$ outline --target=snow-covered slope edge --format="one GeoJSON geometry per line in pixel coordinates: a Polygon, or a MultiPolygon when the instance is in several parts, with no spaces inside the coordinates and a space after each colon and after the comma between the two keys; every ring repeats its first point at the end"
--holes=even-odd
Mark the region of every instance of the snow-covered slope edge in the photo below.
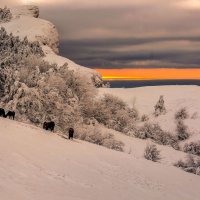
{"type": "Polygon", "coordinates": [[[39,8],[36,6],[23,6],[19,7],[11,8],[11,12],[13,17],[11,21],[6,23],[2,23],[1,26],[5,28],[8,33],[13,33],[14,36],[19,36],[20,40],[27,36],[29,41],[34,42],[34,41],[38,41],[42,47],[45,54],[45,58],[44,59],[50,63],[55,64],[59,65],[57,66],[61,66],[67,63],[69,68],[76,71],[81,73],[82,76],[85,76],[90,77],[94,75],[95,75],[100,78],[100,74],[93,70],[76,64],[72,61],[66,58],[62,57],[58,55],[59,49],[58,51],[59,43],[59,36],[55,26],[51,22],[38,18],[39,14],[39,8]]]}
{"type": "Polygon", "coordinates": [[[170,200],[199,200],[199,190],[200,180],[198,176],[186,173],[176,168],[163,165],[140,159],[136,159],[132,156],[124,153],[117,152],[88,143],[77,140],[73,141],[64,140],[56,135],[48,133],[36,127],[0,118],[0,160],[0,198],[6,200],[14,199],[17,200],[33,200],[38,199],[61,200],[67,199],[74,200],[82,199],[93,200],[95,199],[100,200],[104,199],[127,200],[133,199],[142,200],[170,200]]]}

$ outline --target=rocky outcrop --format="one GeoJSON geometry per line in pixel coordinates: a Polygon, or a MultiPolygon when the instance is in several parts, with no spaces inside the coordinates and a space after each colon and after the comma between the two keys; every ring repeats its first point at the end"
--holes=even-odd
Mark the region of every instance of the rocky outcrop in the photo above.
{"type": "Polygon", "coordinates": [[[0,25],[6,29],[7,33],[11,33],[15,36],[18,36],[22,41],[24,37],[27,37],[29,41],[34,42],[39,42],[41,46],[47,47],[51,49],[54,53],[58,54],[59,52],[58,48],[59,44],[59,36],[55,26],[51,23],[45,20],[37,18],[38,16],[39,18],[39,8],[36,6],[24,6],[20,7],[10,8],[12,15],[12,20],[11,20],[6,23],[4,23],[0,24],[0,25]]]}
{"type": "Polygon", "coordinates": [[[45,55],[43,59],[51,64],[57,64],[58,68],[66,64],[70,70],[73,70],[81,76],[88,77],[90,80],[95,81],[95,84],[98,88],[102,84],[102,80],[100,74],[94,70],[78,65],[72,61],[64,57],[58,55],[59,51],[58,46],[59,48],[59,35],[55,25],[48,21],[38,18],[39,14],[39,8],[36,6],[24,6],[20,7],[11,9],[12,17],[11,21],[5,23],[1,23],[0,25],[5,28],[5,29],[8,34],[12,33],[14,36],[18,36],[22,41],[26,36],[29,42],[39,42],[45,55]]]}

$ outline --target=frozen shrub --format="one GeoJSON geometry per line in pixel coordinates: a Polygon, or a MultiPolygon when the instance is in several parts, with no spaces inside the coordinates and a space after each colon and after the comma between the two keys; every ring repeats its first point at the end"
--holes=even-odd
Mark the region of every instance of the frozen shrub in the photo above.
{"type": "Polygon", "coordinates": [[[160,126],[157,124],[146,123],[136,131],[134,133],[135,137],[142,139],[146,139],[148,138],[153,140],[154,141],[159,144],[166,145],[170,145],[175,148],[178,148],[177,142],[177,138],[171,134],[162,130],[160,126]]]}
{"type": "Polygon", "coordinates": [[[194,159],[194,156],[193,158],[190,154],[185,162],[181,160],[180,160],[176,163],[173,165],[175,166],[182,169],[183,170],[189,173],[194,173],[192,174],[200,175],[200,159],[194,159]]]}
{"type": "Polygon", "coordinates": [[[148,160],[150,160],[154,162],[158,162],[161,158],[160,156],[160,152],[157,148],[156,145],[152,144],[151,145],[147,145],[146,149],[145,147],[144,157],[148,160]]]}
{"type": "Polygon", "coordinates": [[[0,23],[8,22],[12,19],[12,15],[10,9],[9,9],[6,7],[2,8],[4,9],[0,8],[0,23]]]}
{"type": "Polygon", "coordinates": [[[40,73],[46,73],[51,67],[52,69],[56,68],[56,64],[50,64],[46,61],[45,61],[41,58],[35,55],[29,55],[29,56],[23,59],[23,66],[26,66],[28,68],[35,68],[37,66],[39,69],[40,73]]]}
{"type": "Polygon", "coordinates": [[[178,120],[183,120],[188,118],[189,116],[188,112],[186,108],[181,108],[180,111],[179,109],[175,115],[175,119],[178,120]]]}
{"type": "Polygon", "coordinates": [[[50,88],[54,88],[60,91],[61,92],[66,92],[67,90],[66,85],[64,79],[63,79],[60,77],[56,75],[51,75],[48,80],[49,86],[50,88]]]}
{"type": "Polygon", "coordinates": [[[166,113],[166,109],[164,103],[164,97],[161,95],[158,102],[157,103],[154,107],[155,109],[155,113],[154,111],[155,116],[160,116],[158,115],[165,114],[166,113]]]}
{"type": "MultiPolygon", "coordinates": [[[[103,141],[103,146],[104,146],[110,149],[114,149],[114,150],[123,152],[124,150],[123,151],[124,143],[118,140],[114,139],[114,137],[108,137],[109,138],[105,138],[103,141]]],[[[109,136],[109,134],[107,135],[109,136]]],[[[112,134],[110,135],[112,136],[112,134]]]]}
{"type": "Polygon", "coordinates": [[[19,71],[19,81],[26,84],[27,86],[31,88],[36,86],[37,84],[38,79],[39,75],[39,70],[38,72],[36,67],[26,67],[24,66],[20,68],[19,71]]]}
{"type": "Polygon", "coordinates": [[[100,124],[103,120],[103,124],[107,126],[109,128],[111,128],[118,131],[124,132],[124,130],[128,128],[130,124],[134,122],[137,115],[137,110],[136,112],[135,108],[129,108],[127,104],[122,100],[119,98],[109,94],[105,94],[103,98],[102,97],[98,103],[99,105],[99,109],[101,109],[102,116],[101,114],[100,118],[99,116],[97,120],[100,124]]]}
{"type": "Polygon", "coordinates": [[[145,114],[141,116],[141,121],[144,122],[148,121],[149,119],[148,115],[145,115],[145,114]]]}
{"type": "Polygon", "coordinates": [[[101,75],[93,75],[91,79],[92,79],[92,81],[96,88],[98,88],[105,87],[104,83],[100,76],[101,75]]]}
{"type": "Polygon", "coordinates": [[[111,113],[112,114],[116,114],[118,110],[123,110],[124,108],[124,111],[127,107],[127,105],[124,101],[117,97],[109,94],[105,94],[103,98],[101,100],[101,104],[102,102],[111,113]]]}
{"type": "Polygon", "coordinates": [[[101,129],[95,126],[78,125],[75,129],[76,129],[76,133],[75,137],[79,139],[84,140],[88,142],[96,144],[111,149],[118,151],[123,151],[124,143],[115,139],[113,134],[107,133],[102,133],[101,129]]]}
{"type": "Polygon", "coordinates": [[[188,143],[185,144],[183,148],[183,151],[187,153],[193,154],[199,156],[200,156],[200,141],[196,141],[198,142],[192,142],[188,144],[188,143]]]}
{"type": "Polygon", "coordinates": [[[179,120],[177,123],[176,131],[177,133],[178,140],[182,141],[188,139],[189,137],[188,127],[184,124],[182,120],[179,120]]]}

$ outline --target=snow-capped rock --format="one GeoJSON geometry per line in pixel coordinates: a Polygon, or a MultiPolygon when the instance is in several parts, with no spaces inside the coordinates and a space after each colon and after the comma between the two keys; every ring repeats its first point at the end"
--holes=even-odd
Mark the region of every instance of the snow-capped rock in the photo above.
{"type": "Polygon", "coordinates": [[[22,16],[28,16],[38,18],[39,16],[39,8],[36,6],[35,6],[29,5],[31,6],[27,6],[15,7],[11,9],[12,14],[14,18],[16,18],[22,16]]]}
{"type": "Polygon", "coordinates": [[[40,44],[45,54],[45,58],[44,59],[50,63],[55,63],[60,67],[67,63],[69,69],[73,70],[81,74],[79,75],[85,76],[91,79],[94,75],[98,81],[101,81],[101,77],[99,73],[92,69],[87,68],[76,64],[70,60],[66,58],[62,57],[58,55],[59,51],[58,46],[59,48],[59,35],[55,25],[48,21],[38,18],[39,14],[39,8],[36,6],[23,6],[21,7],[17,7],[10,9],[13,17],[11,21],[5,23],[1,23],[0,26],[4,27],[8,33],[13,33],[14,36],[19,36],[20,39],[24,39],[26,36],[30,42],[38,41],[40,44]]]}

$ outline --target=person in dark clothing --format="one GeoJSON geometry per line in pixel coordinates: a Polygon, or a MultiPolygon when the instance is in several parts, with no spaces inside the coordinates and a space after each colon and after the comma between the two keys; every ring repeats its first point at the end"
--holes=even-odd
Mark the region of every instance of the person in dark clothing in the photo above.
{"type": "Polygon", "coordinates": [[[69,139],[72,139],[73,141],[74,133],[74,129],[73,128],[69,128],[69,139]]]}

